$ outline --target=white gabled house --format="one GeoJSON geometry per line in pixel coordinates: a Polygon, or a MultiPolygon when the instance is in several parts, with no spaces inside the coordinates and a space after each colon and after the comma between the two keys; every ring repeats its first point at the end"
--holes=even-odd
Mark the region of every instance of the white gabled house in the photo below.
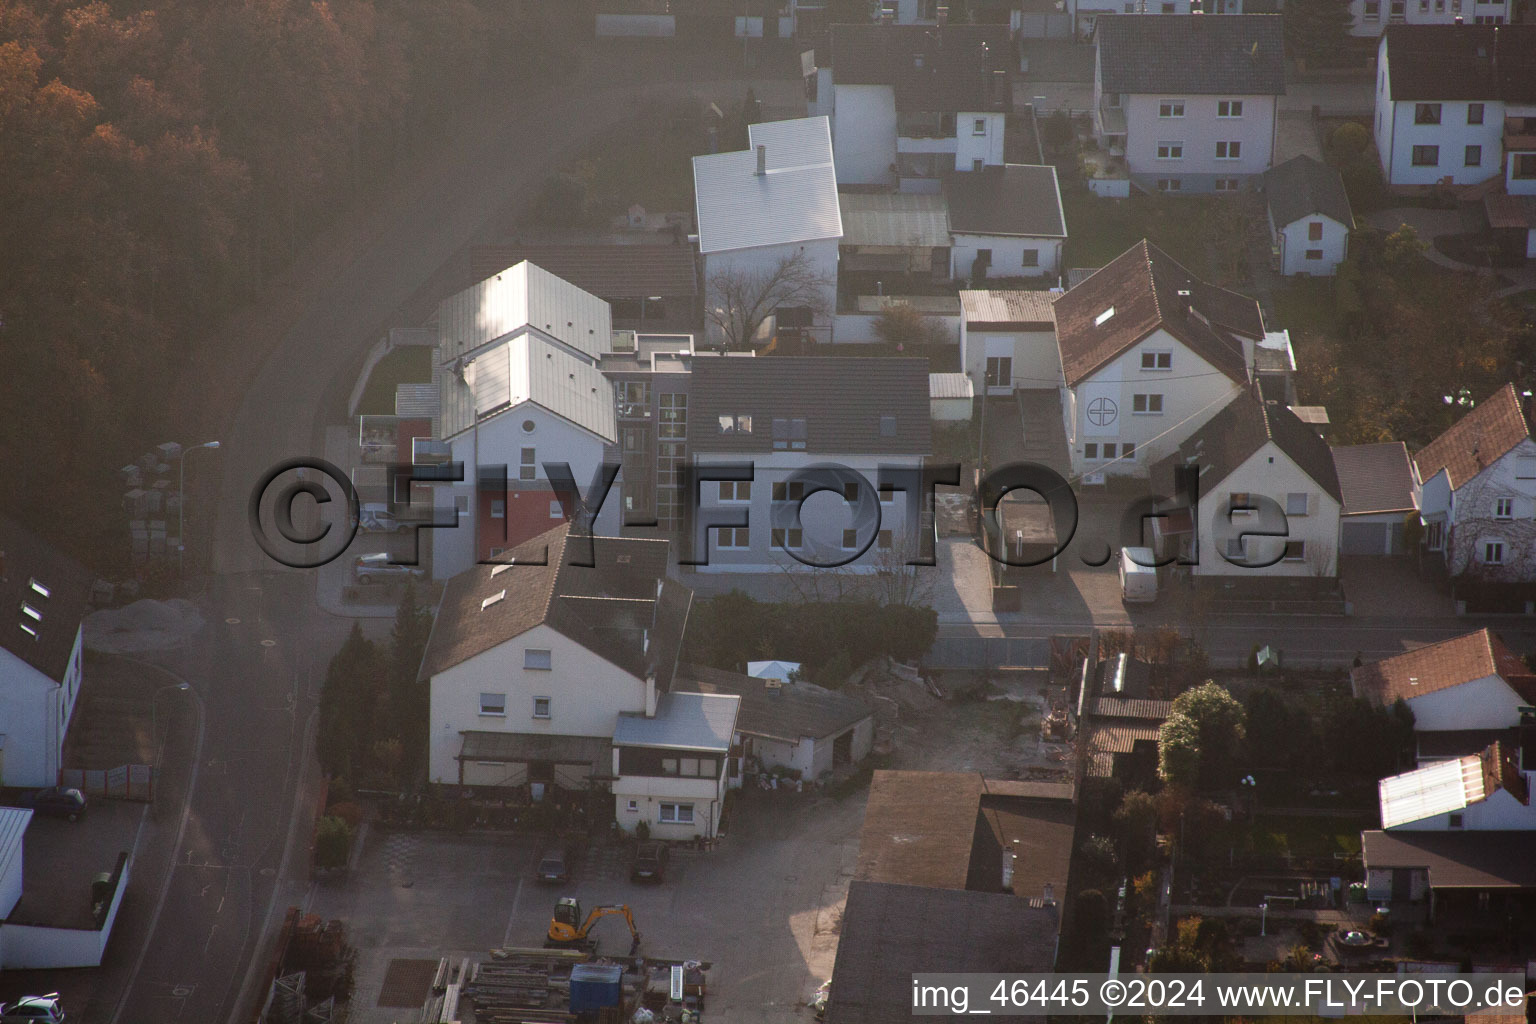
{"type": "Polygon", "coordinates": [[[1191,575],[1247,578],[1285,576],[1327,579],[1337,575],[1341,493],[1330,450],[1320,436],[1286,407],[1255,394],[1244,394],[1230,403],[1181,444],[1178,451],[1154,467],[1152,479],[1159,494],[1175,496],[1175,468],[1185,466],[1199,467],[1199,521],[1190,525],[1188,514],[1153,521],[1164,558],[1176,554],[1196,559],[1191,575]],[[1286,537],[1238,537],[1219,544],[1215,526],[1226,504],[1243,505],[1255,494],[1272,499],[1286,514],[1286,537]]]}
{"type": "Polygon", "coordinates": [[[1385,707],[1402,699],[1413,715],[1416,733],[1492,733],[1521,726],[1521,708],[1536,702],[1536,674],[1493,633],[1486,628],[1354,668],[1350,677],[1353,695],[1385,707]]]}
{"type": "Polygon", "coordinates": [[[660,695],[654,715],[621,711],[613,739],[613,790],[616,820],[625,831],[634,832],[643,821],[653,837],[680,841],[715,836],[719,830],[728,782],[728,765],[741,702],[737,695],[673,691],[660,695]]]}
{"type": "MultiPolygon", "coordinates": [[[[830,122],[825,116],[749,125],[749,150],[693,157],[693,170],[699,250],[702,260],[706,311],[722,307],[726,290],[763,292],[771,315],[807,324],[812,337],[830,341],[830,327],[835,308],[839,242],[843,234],[837,192],[830,122]],[[820,299],[814,306],[789,309],[774,302],[774,273],[790,261],[799,262],[805,278],[814,279],[820,299]],[[739,288],[722,288],[728,276],[739,288]]],[[[720,342],[724,334],[711,323],[710,341],[720,342]]]]}
{"type": "Polygon", "coordinates": [[[1421,510],[1426,550],[1440,553],[1452,577],[1471,576],[1495,583],[1526,584],[1536,581],[1536,439],[1532,435],[1533,412],[1531,396],[1517,393],[1513,384],[1507,384],[1473,409],[1414,457],[1415,473],[1422,489],[1421,510]]]}
{"type": "Polygon", "coordinates": [[[1057,344],[1053,294],[1040,290],[961,290],[962,322],[960,347],[962,368],[971,381],[980,382],[986,395],[1002,395],[1023,389],[1061,390],[1063,384],[1061,354],[1057,344]]]}
{"type": "Polygon", "coordinates": [[[1067,231],[1055,166],[1006,164],[963,172],[950,172],[943,180],[952,240],[950,277],[977,280],[1028,277],[1056,278],[1062,271],[1061,254],[1067,231]]]}
{"type": "Polygon", "coordinates": [[[1351,19],[1350,35],[1361,38],[1378,37],[1393,26],[1415,26],[1504,25],[1514,20],[1512,13],[1513,0],[1348,0],[1351,19]]]}
{"type": "Polygon", "coordinates": [[[1093,134],[1109,155],[1125,159],[1131,182],[1143,190],[1173,193],[1236,191],[1245,180],[1270,168],[1273,159],[1278,99],[1285,91],[1284,54],[1280,15],[1246,14],[1216,17],[1194,14],[1099,17],[1095,31],[1093,134]]]}
{"type": "Polygon", "coordinates": [[[0,627],[0,785],[39,788],[58,784],[64,740],[83,681],[81,623],[90,606],[91,576],[80,566],[8,518],[0,517],[0,594],[10,620],[0,627]]]}
{"type": "Polygon", "coordinates": [[[1349,235],[1354,227],[1353,215],[1341,177],[1336,170],[1306,155],[1299,155],[1266,171],[1259,179],[1265,199],[1273,262],[1282,275],[1332,276],[1347,256],[1349,235]]]}
{"type": "Polygon", "coordinates": [[[1536,195],[1536,26],[1481,24],[1420,25],[1399,24],[1388,27],[1378,45],[1374,135],[1383,175],[1390,186],[1401,188],[1484,186],[1514,195],[1536,195]]]}

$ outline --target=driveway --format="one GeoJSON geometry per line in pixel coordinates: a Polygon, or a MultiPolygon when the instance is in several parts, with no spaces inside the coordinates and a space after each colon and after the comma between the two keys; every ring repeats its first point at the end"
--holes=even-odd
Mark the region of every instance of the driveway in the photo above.
{"type": "MultiPolygon", "coordinates": [[[[786,1021],[830,972],[836,951],[836,924],[854,867],[865,801],[864,791],[845,798],[742,790],[730,835],[709,853],[674,847],[667,880],[659,885],[639,885],[628,881],[626,852],[620,847],[593,845],[577,862],[572,883],[558,887],[538,886],[530,877],[546,840],[531,836],[369,831],[358,865],[345,877],[315,883],[304,911],[346,920],[358,956],[355,994],[349,1019],[359,1024],[383,1024],[414,1017],[407,1009],[376,1006],[391,959],[483,958],[495,946],[541,946],[557,896],[576,896],[585,907],[617,902],[630,906],[643,939],[640,953],[661,958],[695,958],[712,962],[708,1001],[711,1018],[751,1024],[786,1021]]],[[[622,920],[605,920],[594,929],[603,950],[624,954],[630,943],[622,920]]]]}
{"type": "Polygon", "coordinates": [[[1278,114],[1273,162],[1277,165],[1302,154],[1323,161],[1323,154],[1316,122],[1309,112],[1282,110],[1278,114]]]}

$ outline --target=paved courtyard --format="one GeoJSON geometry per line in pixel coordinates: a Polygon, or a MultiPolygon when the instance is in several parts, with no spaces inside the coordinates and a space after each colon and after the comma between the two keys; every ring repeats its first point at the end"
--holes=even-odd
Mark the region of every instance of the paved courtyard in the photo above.
{"type": "MultiPolygon", "coordinates": [[[[830,974],[836,950],[836,922],[853,868],[864,805],[863,792],[839,801],[831,797],[743,791],[730,835],[711,853],[674,849],[667,880],[656,887],[630,883],[626,853],[619,848],[594,848],[577,861],[574,880],[567,886],[539,886],[531,877],[545,841],[543,837],[371,831],[355,868],[344,877],[316,882],[305,911],[346,920],[358,955],[351,1021],[363,1024],[415,1021],[415,1011],[377,1005],[390,962],[395,959],[484,958],[494,946],[541,946],[557,896],[576,895],[586,908],[603,903],[628,903],[643,937],[642,954],[670,958],[695,958],[712,962],[709,1002],[712,1017],[735,1022],[783,1021],[830,974]]],[[[623,956],[630,946],[622,919],[604,920],[595,929],[602,951],[623,956]]]]}

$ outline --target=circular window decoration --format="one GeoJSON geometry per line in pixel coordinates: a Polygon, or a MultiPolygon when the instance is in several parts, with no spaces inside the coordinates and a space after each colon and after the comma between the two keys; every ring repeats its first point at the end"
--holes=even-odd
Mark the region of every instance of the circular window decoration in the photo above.
{"type": "Polygon", "coordinates": [[[534,420],[530,419],[525,419],[520,426],[523,432],[531,434],[536,428],[536,424],[534,420]]]}
{"type": "Polygon", "coordinates": [[[1111,399],[1106,397],[1097,397],[1090,401],[1087,408],[1087,417],[1092,424],[1100,427],[1107,426],[1116,420],[1118,412],[1117,404],[1111,399]]]}

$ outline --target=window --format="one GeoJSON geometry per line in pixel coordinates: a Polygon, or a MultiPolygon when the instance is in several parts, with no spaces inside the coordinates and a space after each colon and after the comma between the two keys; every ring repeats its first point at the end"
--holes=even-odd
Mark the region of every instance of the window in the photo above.
{"type": "Polygon", "coordinates": [[[719,501],[724,502],[748,502],[751,498],[752,481],[719,481],[719,501]]]}
{"type": "Polygon", "coordinates": [[[1216,143],[1216,159],[1222,159],[1235,160],[1240,158],[1241,154],[1241,142],[1237,141],[1222,141],[1216,143]]]}
{"type": "Polygon", "coordinates": [[[1160,414],[1163,410],[1163,394],[1134,394],[1133,399],[1133,413],[1150,414],[1160,414]]]}
{"type": "Polygon", "coordinates": [[[1289,492],[1286,497],[1286,516],[1306,516],[1309,512],[1309,495],[1304,492],[1289,492]]]}
{"type": "Polygon", "coordinates": [[[1467,125],[1482,125],[1484,122],[1484,103],[1469,103],[1467,109],[1467,125]]]}
{"type": "Polygon", "coordinates": [[[1141,370],[1171,370],[1171,351],[1158,351],[1149,350],[1141,352],[1141,370]]]}
{"type": "Polygon", "coordinates": [[[1494,518],[1498,519],[1507,520],[1513,518],[1513,499],[1508,497],[1504,497],[1495,499],[1494,506],[1494,518]]]}
{"type": "Polygon", "coordinates": [[[737,550],[750,548],[750,533],[748,527],[718,527],[718,548],[737,550]]]}
{"type": "Polygon", "coordinates": [[[533,699],[533,713],[532,717],[536,719],[550,719],[552,710],[552,699],[547,696],[535,696],[533,699]]]}
{"type": "Polygon", "coordinates": [[[891,550],[893,546],[893,534],[891,530],[880,530],[877,535],[877,547],[881,550],[891,550]]]}
{"type": "Polygon", "coordinates": [[[803,531],[797,528],[776,528],[771,530],[771,546],[776,549],[798,549],[802,547],[803,531]]]}
{"type": "Polygon", "coordinates": [[[536,430],[536,422],[531,419],[526,419],[522,422],[521,426],[522,432],[530,434],[536,430]]]}
{"type": "Polygon", "coordinates": [[[857,530],[852,528],[842,530],[841,546],[845,550],[853,550],[858,547],[857,530]]]}
{"type": "Polygon", "coordinates": [[[506,503],[505,499],[492,499],[490,503],[490,517],[496,519],[504,519],[506,515],[506,503]]]}
{"type": "Polygon", "coordinates": [[[524,666],[526,670],[550,670],[552,666],[552,652],[548,649],[525,649],[524,666]]]}
{"type": "Polygon", "coordinates": [[[1481,163],[1481,145],[1466,145],[1464,148],[1464,166],[1469,167],[1479,167],[1481,163]]]}
{"type": "Polygon", "coordinates": [[[1324,257],[1324,253],[1322,249],[1309,249],[1305,251],[1305,260],[1321,261],[1324,257]]]}
{"type": "Polygon", "coordinates": [[[1529,180],[1536,179],[1536,153],[1513,153],[1511,157],[1511,166],[1510,177],[1515,180],[1529,180]]]}
{"type": "Polygon", "coordinates": [[[1235,178],[1216,178],[1214,187],[1216,192],[1234,192],[1238,190],[1239,186],[1239,180],[1235,178]]]}
{"type": "Polygon", "coordinates": [[[1320,241],[1323,237],[1323,224],[1319,221],[1314,221],[1308,223],[1308,240],[1313,241],[1320,241]]]}
{"type": "Polygon", "coordinates": [[[1365,0],[1364,9],[1364,19],[1367,21],[1379,21],[1380,17],[1380,0],[1365,0]]]}
{"type": "Polygon", "coordinates": [[[723,414],[718,417],[719,430],[721,434],[746,433],[752,433],[751,415],[735,415],[723,414]]]}
{"type": "MultiPolygon", "coordinates": [[[[1416,103],[1415,108],[1415,118],[1414,123],[1418,125],[1437,125],[1441,123],[1441,104],[1435,103],[1416,103]]],[[[1421,5],[1427,10],[1427,0],[1421,0],[1421,5]]]]}
{"type": "Polygon", "coordinates": [[[564,517],[564,509],[559,500],[551,500],[549,503],[549,518],[554,519],[559,519],[564,517]]]}
{"type": "Polygon", "coordinates": [[[1243,113],[1243,101],[1239,100],[1224,100],[1218,102],[1218,117],[1227,118],[1234,118],[1241,117],[1243,113]]]}
{"type": "Polygon", "coordinates": [[[1121,444],[1121,459],[1130,459],[1134,456],[1135,450],[1135,444],[1130,442],[1126,442],[1121,444]]]}
{"type": "Polygon", "coordinates": [[[1448,818],[1447,825],[1449,829],[1464,829],[1464,813],[1449,813],[1448,818]]]}
{"type": "Polygon", "coordinates": [[[1090,442],[1084,444],[1084,456],[1085,460],[1098,460],[1098,444],[1090,442]]]}
{"type": "Polygon", "coordinates": [[[506,699],[504,693],[492,693],[482,692],[479,696],[479,714],[486,715],[505,716],[506,710],[506,699]]]}
{"type": "Polygon", "coordinates": [[[1104,460],[1112,460],[1116,458],[1117,454],[1117,447],[1115,443],[1103,443],[1101,447],[1101,453],[1104,460]]]}
{"type": "Polygon", "coordinates": [[[680,759],[679,775],[689,777],[697,777],[699,773],[699,759],[685,757],[680,759]]]}
{"type": "Polygon", "coordinates": [[[1171,14],[1176,13],[1176,5],[1172,2],[1164,2],[1161,6],[1161,13],[1166,14],[1171,14]]]}
{"type": "Polygon", "coordinates": [[[844,484],[843,494],[846,501],[851,504],[859,502],[860,493],[859,484],[856,482],[849,482],[844,484]]]}
{"type": "Polygon", "coordinates": [[[630,813],[638,813],[638,800],[629,800],[627,803],[627,811],[630,813]]]}
{"type": "Polygon", "coordinates": [[[1503,560],[1504,544],[1499,541],[1484,542],[1483,549],[1483,560],[1486,564],[1495,565],[1502,564],[1503,560]]]}
{"type": "Polygon", "coordinates": [[[1299,540],[1285,542],[1284,557],[1284,561],[1303,561],[1305,558],[1305,541],[1299,540]]]}
{"type": "Polygon", "coordinates": [[[622,381],[614,381],[614,387],[619,416],[628,417],[648,417],[650,413],[650,386],[648,382],[622,381]]]}
{"type": "Polygon", "coordinates": [[[1181,190],[1181,179],[1157,179],[1157,190],[1165,192],[1175,192],[1181,190]]]}
{"type": "Polygon", "coordinates": [[[1035,249],[1023,249],[1021,256],[1021,266],[1028,268],[1039,267],[1039,251],[1035,249]]]}
{"type": "Polygon", "coordinates": [[[520,451],[519,480],[536,480],[536,449],[532,447],[523,447],[520,451]]]}
{"type": "Polygon", "coordinates": [[[987,134],[987,123],[985,118],[975,118],[973,121],[972,134],[975,136],[983,136],[987,134]]]}
{"type": "Polygon", "coordinates": [[[802,450],[806,449],[807,423],[806,418],[796,417],[794,418],[775,418],[772,422],[773,448],[777,450],[802,450]]]}
{"type": "Polygon", "coordinates": [[[659,808],[659,822],[666,824],[692,824],[694,820],[694,805],[690,804],[668,803],[660,803],[659,808]]]}
{"type": "Polygon", "coordinates": [[[1412,147],[1411,162],[1412,166],[1428,166],[1432,167],[1438,165],[1438,146],[1432,145],[1416,145],[1412,147]]]}
{"type": "Polygon", "coordinates": [[[1444,525],[1443,521],[1435,521],[1426,524],[1425,537],[1425,545],[1428,550],[1439,551],[1443,549],[1444,525]]]}
{"type": "Polygon", "coordinates": [[[664,775],[678,775],[678,760],[675,758],[663,758],[661,761],[661,770],[664,775]]]}
{"type": "Polygon", "coordinates": [[[789,482],[776,482],[772,484],[772,501],[778,501],[790,500],[798,502],[804,499],[804,483],[799,481],[789,482]]]}
{"type": "Polygon", "coordinates": [[[985,383],[988,388],[1012,387],[1011,357],[988,357],[986,364],[986,372],[985,383]]]}
{"type": "Polygon", "coordinates": [[[1184,116],[1184,107],[1185,105],[1183,100],[1162,100],[1159,105],[1159,116],[1163,118],[1178,118],[1184,116]]]}
{"type": "Polygon", "coordinates": [[[879,428],[881,437],[895,437],[897,434],[897,418],[893,415],[881,415],[879,428]]]}
{"type": "MultiPolygon", "coordinates": [[[[991,248],[978,248],[974,264],[978,264],[982,267],[990,267],[992,263],[993,251],[991,248]]],[[[972,271],[975,272],[974,266],[972,271]]]]}
{"type": "Polygon", "coordinates": [[[684,437],[686,432],[687,394],[667,393],[660,396],[660,422],[659,437],[663,439],[679,439],[684,437]]]}
{"type": "Polygon", "coordinates": [[[1390,0],[1390,18],[1394,20],[1401,20],[1405,18],[1405,0],[1390,0]]]}
{"type": "Polygon", "coordinates": [[[1183,141],[1166,141],[1157,143],[1157,159],[1173,160],[1182,159],[1183,141]]]}

